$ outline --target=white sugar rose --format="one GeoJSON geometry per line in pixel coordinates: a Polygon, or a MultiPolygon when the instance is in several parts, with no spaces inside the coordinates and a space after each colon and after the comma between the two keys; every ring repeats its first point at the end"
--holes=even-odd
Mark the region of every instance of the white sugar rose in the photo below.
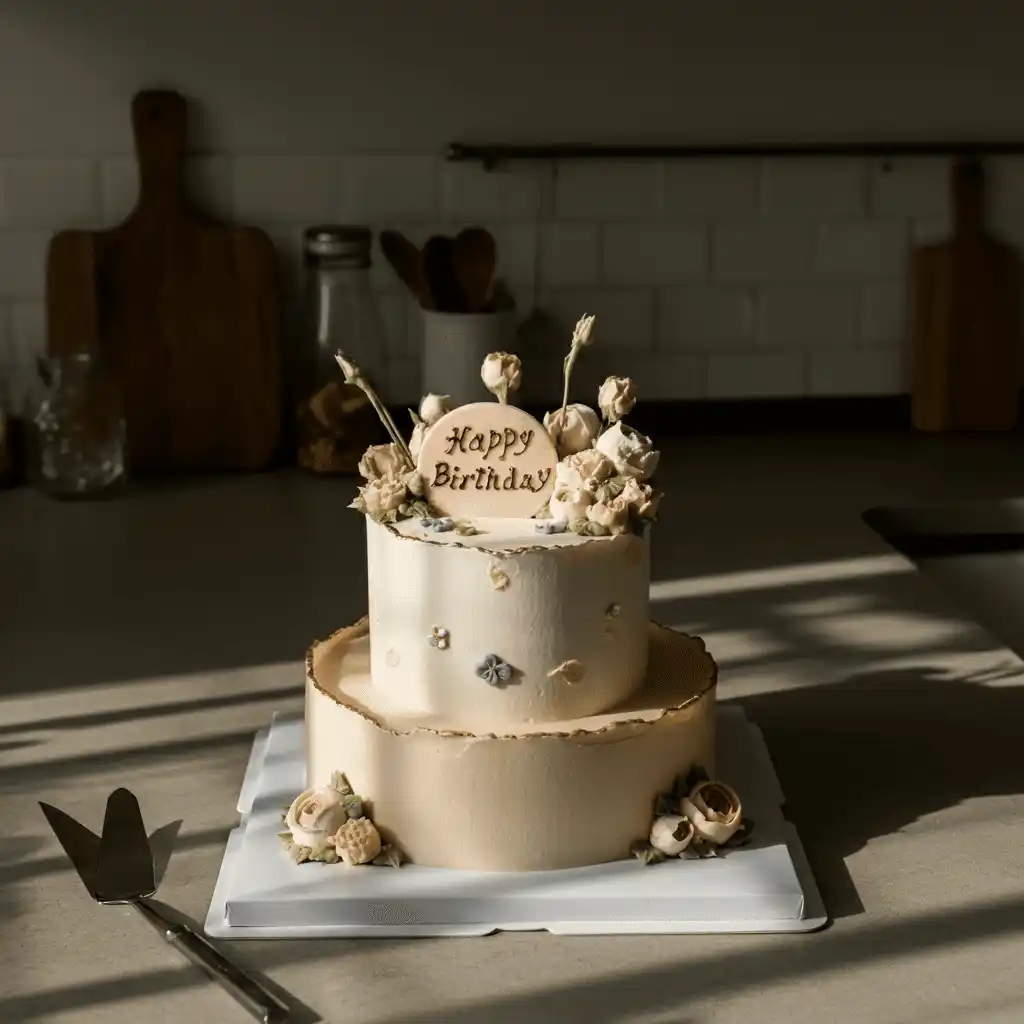
{"type": "Polygon", "coordinates": [[[597,486],[616,474],[616,469],[613,463],[596,449],[590,448],[569,456],[555,465],[555,473],[556,485],[562,485],[566,487],[594,491],[597,486]]]}
{"type": "Polygon", "coordinates": [[[406,501],[407,491],[405,479],[397,474],[393,474],[369,481],[360,491],[366,513],[372,515],[396,510],[406,501]]]}
{"type": "Polygon", "coordinates": [[[634,514],[645,519],[654,519],[662,497],[662,493],[654,490],[649,484],[640,483],[634,478],[630,477],[626,479],[625,485],[620,496],[628,502],[634,514]]]}
{"type": "Polygon", "coordinates": [[[697,835],[707,841],[717,845],[727,842],[740,827],[742,820],[742,808],[738,795],[728,786],[721,782],[707,781],[696,785],[688,796],[680,800],[680,813],[687,817],[692,824],[697,835]]]}
{"type": "Polygon", "coordinates": [[[520,359],[515,355],[504,352],[494,352],[486,356],[481,368],[481,378],[484,384],[502,403],[506,403],[509,394],[519,389],[522,377],[522,368],[520,359]]]}
{"type": "Polygon", "coordinates": [[[363,455],[358,466],[359,473],[368,481],[375,481],[386,475],[393,475],[399,471],[408,468],[406,462],[394,443],[370,446],[363,455]]]}
{"type": "Polygon", "coordinates": [[[372,861],[382,851],[382,841],[376,826],[366,816],[345,821],[332,838],[337,854],[345,865],[354,866],[366,864],[372,861]]]}
{"type": "Polygon", "coordinates": [[[587,518],[587,511],[594,501],[593,496],[585,489],[557,486],[549,502],[549,508],[551,519],[560,522],[571,522],[587,518]]]}
{"type": "Polygon", "coordinates": [[[566,406],[564,418],[562,409],[544,415],[543,424],[556,445],[558,455],[560,459],[592,447],[601,430],[601,423],[597,414],[587,406],[579,403],[574,403],[566,406]]]}
{"type": "Polygon", "coordinates": [[[592,522],[605,528],[613,535],[623,534],[628,531],[630,524],[630,513],[631,509],[629,503],[620,496],[595,503],[587,508],[587,518],[592,522]]]}
{"type": "Polygon", "coordinates": [[[641,481],[646,481],[655,473],[661,453],[655,450],[650,439],[619,421],[598,437],[595,447],[613,462],[622,476],[635,478],[641,481]]]}
{"type": "Polygon", "coordinates": [[[342,793],[330,787],[322,787],[305,790],[294,800],[286,815],[285,824],[296,844],[316,849],[325,846],[347,819],[342,793]]]}
{"type": "Polygon", "coordinates": [[[428,394],[421,401],[419,407],[419,417],[427,427],[431,426],[452,409],[449,395],[428,394]]]}
{"type": "Polygon", "coordinates": [[[652,846],[668,856],[678,856],[683,853],[690,844],[694,836],[694,829],[692,824],[684,817],[680,815],[665,815],[656,819],[652,827],[649,839],[652,846]]]}
{"type": "Polygon", "coordinates": [[[422,420],[415,424],[408,444],[410,453],[414,459],[417,459],[424,439],[429,429],[428,424],[422,420]]]}
{"type": "Polygon", "coordinates": [[[622,419],[631,412],[636,403],[636,394],[632,379],[613,376],[609,376],[600,387],[598,397],[598,405],[602,414],[610,425],[622,419]]]}

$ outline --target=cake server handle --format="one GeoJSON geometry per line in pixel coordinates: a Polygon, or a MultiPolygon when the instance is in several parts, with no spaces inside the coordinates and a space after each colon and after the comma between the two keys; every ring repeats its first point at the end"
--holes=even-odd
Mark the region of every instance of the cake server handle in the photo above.
{"type": "Polygon", "coordinates": [[[162,936],[189,960],[223,988],[254,1018],[264,1024],[287,1024],[290,1018],[288,1007],[260,982],[220,953],[208,940],[186,925],[169,922],[148,900],[140,899],[132,903],[162,936]]]}

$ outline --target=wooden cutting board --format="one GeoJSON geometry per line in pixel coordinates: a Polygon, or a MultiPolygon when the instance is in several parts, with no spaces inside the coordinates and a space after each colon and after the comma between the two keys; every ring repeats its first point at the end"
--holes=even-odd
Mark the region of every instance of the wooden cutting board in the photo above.
{"type": "Polygon", "coordinates": [[[47,261],[48,344],[54,354],[93,344],[107,357],[123,393],[131,469],[137,472],[194,472],[261,469],[270,465],[278,450],[281,428],[281,366],[278,273],[275,250],[269,237],[258,229],[218,224],[190,208],[184,187],[186,101],[170,91],[146,91],[133,98],[132,113],[141,188],[135,209],[119,227],[99,232],[65,231],[52,238],[47,261]]]}
{"type": "Polygon", "coordinates": [[[913,423],[923,431],[996,431],[1012,429],[1017,419],[1017,399],[1020,382],[1021,312],[1020,257],[1015,249],[987,235],[984,223],[984,181],[982,165],[973,159],[956,162],[951,177],[955,232],[949,241],[916,249],[912,259],[913,423]]]}

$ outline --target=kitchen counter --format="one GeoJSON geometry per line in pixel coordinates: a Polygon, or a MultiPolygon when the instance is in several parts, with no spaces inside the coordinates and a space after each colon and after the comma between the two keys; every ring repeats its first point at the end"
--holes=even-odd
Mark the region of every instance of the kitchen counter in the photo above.
{"type": "MultiPolygon", "coordinates": [[[[1024,663],[995,634],[976,624],[969,591],[958,592],[955,559],[945,559],[935,579],[919,572],[860,519],[867,508],[1009,498],[1024,490],[1022,439],[833,436],[700,438],[664,446],[666,501],[654,541],[652,596],[656,618],[702,635],[721,665],[720,699],[741,701],[764,732],[833,922],[825,931],[804,936],[554,937],[539,932],[468,940],[251,942],[231,944],[234,953],[303,1007],[301,1019],[357,1024],[639,1022],[665,1024],[874,1021],[878,1024],[1019,1022],[1024,1014],[1024,781],[1024,663]]],[[[127,909],[94,907],[44,822],[36,800],[52,801],[98,831],[107,792],[123,783],[138,793],[150,828],[183,821],[159,898],[196,921],[205,916],[254,732],[276,711],[301,710],[303,654],[309,641],[359,617],[366,603],[361,518],[347,509],[353,484],[282,475],[152,485],[113,502],[61,505],[24,490],[0,496],[0,1022],[243,1021],[249,1019],[127,909]]]]}

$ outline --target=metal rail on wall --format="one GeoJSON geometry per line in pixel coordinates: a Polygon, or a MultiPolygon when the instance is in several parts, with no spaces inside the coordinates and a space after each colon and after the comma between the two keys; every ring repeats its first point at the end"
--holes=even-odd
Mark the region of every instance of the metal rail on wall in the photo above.
{"type": "Polygon", "coordinates": [[[1024,140],[962,140],[958,141],[849,142],[733,144],[641,145],[633,144],[619,145],[572,143],[550,144],[515,144],[452,142],[447,146],[446,159],[451,162],[480,162],[488,171],[502,164],[515,161],[618,159],[669,159],[755,157],[860,157],[889,158],[910,157],[1024,155],[1024,140]]]}

